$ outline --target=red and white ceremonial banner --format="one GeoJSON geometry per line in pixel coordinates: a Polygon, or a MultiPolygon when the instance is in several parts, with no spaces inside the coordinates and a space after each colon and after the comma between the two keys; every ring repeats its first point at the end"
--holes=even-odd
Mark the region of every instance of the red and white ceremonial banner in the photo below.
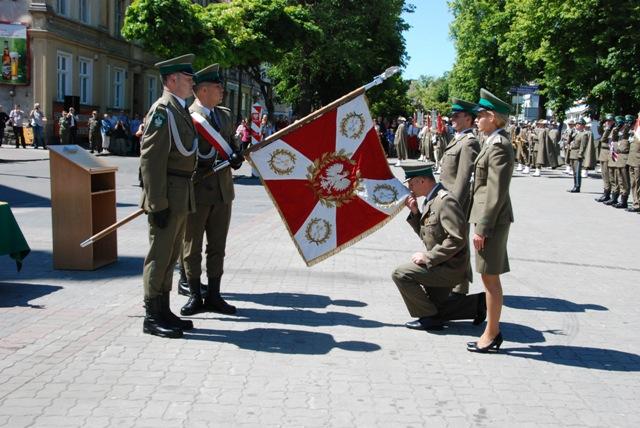
{"type": "Polygon", "coordinates": [[[257,170],[266,189],[277,208],[298,250],[308,267],[327,258],[372,233],[394,217],[404,206],[404,200],[409,193],[403,184],[392,174],[372,121],[365,96],[361,95],[352,100],[323,114],[309,123],[282,136],[266,146],[247,154],[248,159],[257,170]]]}
{"type": "Polygon", "coordinates": [[[254,145],[261,141],[261,116],[262,106],[256,103],[252,105],[251,114],[250,132],[251,136],[251,144],[254,145]]]}

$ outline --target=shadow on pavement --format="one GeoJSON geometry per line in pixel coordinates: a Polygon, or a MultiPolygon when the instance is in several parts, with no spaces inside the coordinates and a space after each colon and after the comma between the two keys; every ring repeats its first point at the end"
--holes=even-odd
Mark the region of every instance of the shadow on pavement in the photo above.
{"type": "Polygon", "coordinates": [[[42,309],[44,306],[30,304],[29,302],[38,298],[55,292],[63,288],[64,287],[41,284],[36,284],[12,282],[0,282],[0,307],[28,307],[36,309],[42,309]]]}
{"type": "MultiPolygon", "coordinates": [[[[538,343],[547,341],[542,333],[548,333],[552,334],[563,335],[562,330],[550,330],[542,332],[527,326],[506,322],[500,322],[500,328],[506,342],[525,343],[538,343]]],[[[481,336],[483,329],[483,325],[478,326],[474,326],[469,322],[460,321],[456,322],[452,321],[445,324],[445,329],[440,331],[430,331],[429,334],[446,335],[481,336]]]]}
{"type": "Polygon", "coordinates": [[[119,256],[116,262],[93,271],[69,270],[53,270],[52,252],[46,251],[32,250],[28,256],[24,259],[22,270],[18,273],[15,268],[15,262],[7,256],[0,259],[0,271],[2,271],[2,280],[47,279],[70,280],[78,280],[80,281],[108,279],[135,276],[141,276],[143,267],[144,257],[123,256],[119,256]]]}
{"type": "Polygon", "coordinates": [[[223,293],[225,298],[232,300],[250,302],[268,306],[303,308],[325,308],[331,305],[347,307],[364,307],[368,305],[363,302],[352,300],[333,300],[328,296],[312,294],[288,293],[271,292],[269,293],[247,294],[241,293],[223,293]]]}
{"type": "Polygon", "coordinates": [[[377,321],[364,319],[356,315],[343,312],[334,312],[320,313],[309,310],[298,310],[294,309],[280,310],[252,309],[244,309],[240,308],[234,318],[216,318],[220,321],[226,321],[252,323],[273,323],[297,325],[314,327],[323,326],[331,326],[342,325],[360,328],[376,328],[392,326],[401,326],[396,324],[388,324],[377,321]]]}
{"type": "Polygon", "coordinates": [[[530,359],[562,365],[609,371],[632,372],[636,372],[640,371],[640,356],[635,354],[609,349],[559,345],[541,346],[535,345],[522,348],[508,348],[501,351],[510,356],[530,359]]]}
{"type": "Polygon", "coordinates": [[[248,176],[243,176],[234,176],[233,180],[234,184],[242,185],[255,186],[262,186],[262,183],[259,178],[255,178],[248,176]]]}
{"type": "Polygon", "coordinates": [[[504,296],[504,305],[513,308],[518,309],[535,310],[555,312],[586,312],[587,310],[600,311],[608,311],[608,308],[600,305],[590,304],[579,304],[566,300],[554,298],[529,296],[504,296]]]}
{"type": "Polygon", "coordinates": [[[373,343],[358,341],[351,341],[337,342],[330,334],[297,330],[257,328],[243,331],[233,331],[202,329],[195,329],[185,333],[184,338],[188,340],[199,340],[234,344],[240,348],[260,352],[309,355],[324,355],[336,348],[356,352],[372,352],[382,349],[379,345],[373,343]]]}
{"type": "MultiPolygon", "coordinates": [[[[2,200],[8,202],[11,208],[34,207],[50,207],[51,203],[50,199],[37,195],[2,185],[0,185],[0,195],[2,195],[2,200]]],[[[28,176],[23,176],[28,178],[28,176]]]]}

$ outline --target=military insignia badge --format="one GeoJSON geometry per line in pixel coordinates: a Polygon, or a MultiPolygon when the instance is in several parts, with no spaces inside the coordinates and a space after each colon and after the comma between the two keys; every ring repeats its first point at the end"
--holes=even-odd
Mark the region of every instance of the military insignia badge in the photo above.
{"type": "Polygon", "coordinates": [[[159,128],[163,126],[167,119],[166,117],[166,113],[160,110],[156,110],[153,115],[150,122],[151,122],[151,127],[154,128],[159,128]]]}

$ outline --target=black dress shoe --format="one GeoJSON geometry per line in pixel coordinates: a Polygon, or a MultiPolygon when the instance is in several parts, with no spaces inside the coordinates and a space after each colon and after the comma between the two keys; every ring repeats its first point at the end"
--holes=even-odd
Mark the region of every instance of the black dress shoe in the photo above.
{"type": "Polygon", "coordinates": [[[487,314],[486,298],[486,294],[487,293],[483,292],[479,294],[477,306],[477,314],[473,321],[473,325],[478,325],[485,321],[487,314]]]}
{"type": "Polygon", "coordinates": [[[630,207],[626,209],[626,211],[631,212],[640,212],[640,209],[638,208],[630,207]]]}
{"type": "Polygon", "coordinates": [[[570,189],[570,193],[580,193],[580,188],[575,188],[571,190],[570,189]]]}
{"type": "Polygon", "coordinates": [[[497,352],[503,342],[503,338],[501,333],[494,337],[494,338],[487,346],[483,347],[479,347],[477,341],[467,343],[467,350],[471,352],[482,353],[487,353],[491,351],[497,352]]]}
{"type": "Polygon", "coordinates": [[[405,326],[410,329],[427,331],[442,330],[443,328],[443,322],[439,318],[432,316],[423,317],[416,320],[405,323],[405,326]]]}

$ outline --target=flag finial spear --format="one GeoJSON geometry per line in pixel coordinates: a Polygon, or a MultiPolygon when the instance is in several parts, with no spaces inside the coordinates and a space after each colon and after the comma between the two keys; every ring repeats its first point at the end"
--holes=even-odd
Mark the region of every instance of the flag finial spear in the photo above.
{"type": "Polygon", "coordinates": [[[384,72],[377,76],[369,83],[363,86],[365,91],[371,88],[380,84],[385,80],[397,73],[401,68],[397,66],[392,66],[387,68],[384,72]]]}

